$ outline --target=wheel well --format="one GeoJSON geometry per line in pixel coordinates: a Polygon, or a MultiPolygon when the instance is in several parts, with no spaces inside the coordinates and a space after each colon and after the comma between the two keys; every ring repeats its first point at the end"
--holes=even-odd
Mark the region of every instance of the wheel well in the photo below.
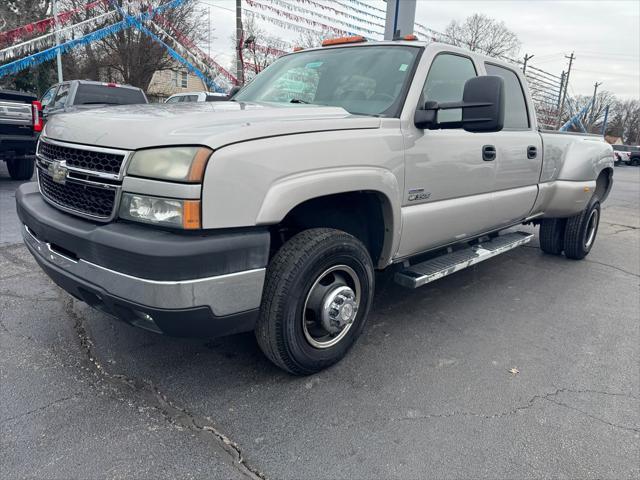
{"type": "Polygon", "coordinates": [[[601,171],[596,181],[596,187],[594,195],[597,195],[601,202],[606,199],[611,189],[612,183],[613,169],[609,168],[605,168],[605,169],[601,171]]]}
{"type": "Polygon", "coordinates": [[[387,229],[385,225],[385,215],[391,212],[386,197],[376,192],[359,191],[336,194],[316,198],[303,202],[291,210],[279,224],[273,226],[271,230],[271,256],[275,253],[286,241],[301,231],[311,228],[325,227],[338,229],[347,232],[361,241],[369,251],[374,265],[380,260],[383,250],[387,229]]]}

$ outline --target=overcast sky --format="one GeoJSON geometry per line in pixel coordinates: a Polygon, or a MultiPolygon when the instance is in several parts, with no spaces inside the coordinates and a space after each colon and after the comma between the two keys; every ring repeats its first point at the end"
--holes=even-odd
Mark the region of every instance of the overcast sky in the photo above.
{"type": "MultiPolygon", "coordinates": [[[[576,57],[570,78],[570,94],[592,94],[594,82],[604,82],[600,89],[608,90],[621,97],[640,99],[640,0],[602,0],[598,1],[578,0],[569,1],[543,0],[417,0],[416,21],[437,31],[443,31],[449,22],[454,19],[461,21],[472,13],[482,13],[502,21],[517,34],[522,43],[522,55],[526,53],[535,55],[530,64],[558,75],[568,66],[565,57],[573,51],[576,57]]],[[[212,55],[227,66],[231,63],[233,52],[230,37],[234,31],[234,0],[202,0],[202,6],[211,5],[211,27],[215,29],[211,47],[212,55]]],[[[293,43],[299,34],[267,23],[260,23],[263,29],[293,43]]],[[[385,8],[386,4],[380,0],[363,0],[380,8],[385,8]]]]}

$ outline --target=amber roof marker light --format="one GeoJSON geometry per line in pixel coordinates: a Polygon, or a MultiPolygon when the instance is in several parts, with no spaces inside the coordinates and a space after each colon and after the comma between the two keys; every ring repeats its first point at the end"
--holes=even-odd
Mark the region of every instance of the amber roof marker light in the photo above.
{"type": "Polygon", "coordinates": [[[348,37],[341,37],[337,38],[327,39],[322,42],[323,47],[343,44],[360,43],[367,42],[366,38],[362,36],[350,36],[348,37]]]}

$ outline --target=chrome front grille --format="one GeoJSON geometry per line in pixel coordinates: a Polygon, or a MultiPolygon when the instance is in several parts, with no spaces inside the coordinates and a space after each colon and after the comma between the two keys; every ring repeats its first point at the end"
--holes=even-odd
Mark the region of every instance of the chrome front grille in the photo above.
{"type": "Polygon", "coordinates": [[[109,221],[116,217],[125,163],[130,155],[128,151],[72,144],[41,138],[37,150],[38,183],[44,199],[54,206],[69,213],[99,221],[109,221]]]}
{"type": "Polygon", "coordinates": [[[102,151],[98,151],[67,147],[55,144],[47,143],[43,141],[39,143],[38,152],[42,157],[52,160],[65,160],[67,167],[75,167],[79,169],[118,175],[125,157],[124,154],[109,153],[102,151]]]}
{"type": "Polygon", "coordinates": [[[40,189],[43,195],[59,206],[87,216],[108,220],[113,215],[117,191],[117,187],[109,188],[104,188],[99,186],[89,185],[83,182],[79,182],[68,180],[63,184],[54,182],[52,178],[45,169],[40,168],[38,174],[40,189]]]}

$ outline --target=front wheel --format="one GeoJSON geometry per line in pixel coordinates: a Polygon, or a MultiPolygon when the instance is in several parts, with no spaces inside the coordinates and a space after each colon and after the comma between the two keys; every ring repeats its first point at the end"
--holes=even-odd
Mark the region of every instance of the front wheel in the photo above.
{"type": "Polygon", "coordinates": [[[579,260],[584,258],[590,251],[594,244],[599,224],[601,210],[598,198],[594,196],[584,211],[579,214],[567,219],[564,237],[564,251],[567,258],[575,259],[579,260]]]}
{"type": "Polygon", "coordinates": [[[35,162],[34,158],[22,157],[6,160],[7,168],[11,178],[14,180],[28,180],[32,178],[34,172],[35,162]]]}
{"type": "Polygon", "coordinates": [[[306,375],[315,373],[339,361],[347,352],[362,332],[371,306],[374,288],[374,270],[371,258],[365,246],[354,237],[342,231],[328,228],[316,228],[303,231],[286,242],[274,257],[268,267],[259,320],[256,327],[256,338],[262,350],[269,359],[288,372],[298,375],[306,375]]]}

